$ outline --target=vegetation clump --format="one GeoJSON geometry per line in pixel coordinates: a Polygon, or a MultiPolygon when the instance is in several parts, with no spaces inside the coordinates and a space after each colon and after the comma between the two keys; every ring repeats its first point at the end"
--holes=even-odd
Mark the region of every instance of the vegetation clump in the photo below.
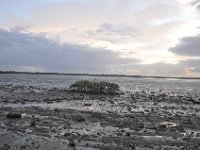
{"type": "Polygon", "coordinates": [[[114,95],[119,93],[119,85],[117,84],[104,81],[96,81],[80,80],[82,81],[78,81],[71,85],[70,88],[71,91],[82,92],[92,94],[99,94],[114,95]]]}

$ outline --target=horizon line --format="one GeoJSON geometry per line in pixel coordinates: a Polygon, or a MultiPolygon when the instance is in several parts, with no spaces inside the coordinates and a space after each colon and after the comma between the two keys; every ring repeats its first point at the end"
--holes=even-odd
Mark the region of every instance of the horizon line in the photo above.
{"type": "Polygon", "coordinates": [[[161,78],[178,79],[200,79],[200,77],[189,77],[173,76],[161,76],[157,75],[159,76],[153,75],[150,76],[146,75],[135,75],[119,74],[112,74],[96,73],[70,73],[54,72],[37,72],[21,71],[0,71],[0,74],[30,74],[47,75],[69,75],[84,76],[82,75],[87,76],[102,76],[103,78],[103,76],[107,77],[105,76],[121,77],[127,77],[144,78],[161,78]]]}

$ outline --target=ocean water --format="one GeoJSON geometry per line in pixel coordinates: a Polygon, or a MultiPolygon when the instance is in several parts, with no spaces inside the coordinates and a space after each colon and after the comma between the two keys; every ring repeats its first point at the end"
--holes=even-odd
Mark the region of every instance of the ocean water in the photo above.
{"type": "Polygon", "coordinates": [[[139,91],[152,92],[150,91],[157,92],[164,92],[174,94],[179,94],[183,95],[186,94],[195,95],[199,97],[200,95],[200,80],[196,79],[179,79],[157,78],[147,78],[125,77],[113,77],[86,76],[82,76],[60,75],[48,75],[28,74],[0,74],[0,85],[2,89],[5,86],[17,86],[25,88],[30,88],[50,89],[54,88],[65,89],[69,88],[70,85],[76,81],[80,80],[103,81],[107,81],[116,83],[120,85],[120,89],[124,92],[134,92],[139,91]]]}

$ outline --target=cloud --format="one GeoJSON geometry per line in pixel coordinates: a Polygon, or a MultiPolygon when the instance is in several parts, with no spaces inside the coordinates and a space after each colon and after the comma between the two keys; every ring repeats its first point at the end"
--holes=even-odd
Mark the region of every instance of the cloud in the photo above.
{"type": "MultiPolygon", "coordinates": [[[[166,76],[186,76],[190,77],[192,76],[199,77],[200,75],[200,59],[186,59],[188,60],[184,60],[177,62],[179,63],[173,64],[172,64],[161,62],[156,63],[152,64],[145,65],[141,64],[134,64],[132,67],[133,68],[137,70],[139,70],[139,74],[144,75],[149,75],[166,76]]],[[[131,66],[129,66],[129,70],[131,68],[131,66]]]]}
{"type": "Polygon", "coordinates": [[[20,32],[17,30],[12,30],[8,31],[4,30],[0,30],[0,63],[2,68],[14,68],[14,66],[20,70],[24,69],[25,71],[29,66],[29,70],[33,70],[37,71],[37,67],[40,72],[42,70],[47,71],[70,72],[81,72],[98,73],[109,72],[113,68],[121,66],[128,64],[138,63],[141,61],[138,59],[130,59],[122,58],[119,53],[104,49],[98,48],[93,48],[85,46],[74,45],[70,44],[62,44],[57,41],[49,39],[42,33],[38,34],[34,34],[22,32],[20,32]]]}
{"type": "MultiPolygon", "coordinates": [[[[184,18],[184,14],[182,14],[182,8],[176,0],[161,1],[159,0],[149,0],[148,2],[144,0],[99,0],[89,0],[85,1],[72,0],[68,1],[59,1],[55,3],[50,3],[36,6],[26,12],[25,18],[18,17],[17,15],[15,19],[11,18],[10,23],[7,21],[3,23],[7,27],[12,24],[15,26],[17,24],[29,24],[32,31],[59,32],[63,35],[63,39],[71,39],[71,34],[61,33],[60,31],[68,31],[72,29],[78,29],[79,33],[76,38],[76,42],[86,41],[78,35],[88,31],[100,31],[101,35],[94,35],[90,38],[96,38],[96,41],[93,41],[89,44],[101,42],[105,41],[113,43],[113,41],[122,41],[119,43],[127,43],[126,41],[133,43],[140,42],[155,46],[156,45],[151,43],[156,37],[161,40],[166,41],[166,37],[168,34],[176,32],[175,29],[178,30],[180,27],[173,22],[181,22],[181,25],[183,28],[185,23],[179,20],[180,18],[184,18]],[[155,31],[157,28],[163,31],[155,31]],[[109,38],[104,37],[109,34],[110,34],[109,38]],[[158,34],[155,38],[155,32],[158,34]],[[164,26],[168,26],[168,28],[164,28],[164,26]],[[165,33],[165,38],[164,35],[160,33],[165,33]],[[123,40],[124,36],[126,38],[123,40]]],[[[11,15],[15,16],[15,12],[11,15]]],[[[76,34],[76,32],[72,33],[72,34],[76,34]]]]}
{"type": "Polygon", "coordinates": [[[200,73],[200,67],[199,66],[194,68],[191,70],[191,71],[195,73],[200,73]]]}
{"type": "Polygon", "coordinates": [[[131,70],[135,70],[139,71],[136,73],[140,75],[159,76],[183,76],[187,75],[185,73],[185,68],[184,64],[180,63],[175,64],[171,64],[162,62],[157,62],[159,63],[147,64],[137,64],[129,65],[125,66],[124,70],[128,69],[131,70]]]}
{"type": "Polygon", "coordinates": [[[190,2],[191,5],[200,10],[200,0],[192,0],[194,1],[190,2]]]}
{"type": "Polygon", "coordinates": [[[185,60],[181,62],[185,67],[186,68],[188,68],[190,72],[195,73],[200,73],[200,59],[187,59],[189,60],[185,60]]]}
{"type": "Polygon", "coordinates": [[[81,72],[92,73],[105,73],[128,74],[151,75],[176,76],[181,76],[185,75],[185,69],[191,68],[190,72],[199,72],[200,60],[198,59],[185,60],[180,62],[176,64],[172,64],[160,62],[152,64],[141,64],[140,59],[132,58],[127,58],[121,57],[121,53],[101,48],[94,48],[86,46],[75,45],[69,44],[62,44],[55,40],[50,39],[46,37],[44,33],[35,34],[23,31],[19,28],[7,31],[0,29],[0,70],[34,71],[67,72],[75,72],[83,73],[81,72]]]}
{"type": "MultiPolygon", "coordinates": [[[[149,0],[148,2],[145,0],[57,0],[56,2],[52,0],[51,2],[43,2],[33,1],[34,5],[29,5],[29,7],[21,10],[17,14],[11,6],[6,8],[10,15],[6,15],[4,10],[1,14],[2,9],[0,9],[0,13],[3,19],[0,18],[0,27],[8,29],[11,27],[22,26],[28,26],[28,31],[36,33],[43,32],[48,33],[48,36],[57,36],[61,42],[65,42],[73,44],[84,45],[88,45],[91,47],[99,47],[117,51],[124,52],[123,56],[127,56],[126,53],[135,52],[132,56],[128,55],[128,57],[135,57],[139,58],[146,63],[153,63],[161,61],[164,62],[177,62],[175,56],[166,49],[177,43],[178,38],[190,35],[195,32],[196,24],[192,22],[194,18],[190,18],[190,12],[184,12],[182,3],[177,0],[159,1],[161,0],[149,0]]],[[[16,8],[20,7],[19,4],[15,3],[16,8]]]]}
{"type": "Polygon", "coordinates": [[[174,47],[170,48],[169,50],[174,53],[179,55],[188,56],[192,56],[196,57],[195,56],[199,57],[200,55],[200,35],[196,35],[198,36],[186,37],[182,39],[181,40],[179,44],[174,47]]]}
{"type": "Polygon", "coordinates": [[[135,3],[134,3],[130,0],[123,1],[121,0],[88,0],[86,1],[70,1],[51,3],[43,5],[38,6],[40,7],[36,7],[30,12],[29,13],[31,20],[32,18],[31,22],[35,25],[39,25],[43,27],[47,26],[65,28],[71,28],[88,29],[100,24],[111,21],[115,23],[120,23],[123,19],[125,22],[126,18],[127,10],[131,10],[131,8],[135,8],[135,3]]]}
{"type": "Polygon", "coordinates": [[[91,39],[89,40],[95,39],[97,41],[102,41],[111,43],[117,45],[121,43],[126,43],[131,41],[129,40],[133,38],[133,37],[137,38],[141,33],[140,34],[139,29],[134,28],[133,26],[123,25],[114,25],[110,23],[103,23],[95,29],[86,31],[82,33],[82,36],[87,39],[91,39]]]}
{"type": "Polygon", "coordinates": [[[23,31],[15,30],[11,30],[9,31],[0,29],[0,70],[32,71],[62,72],[73,73],[102,73],[125,74],[147,75],[170,76],[191,76],[192,73],[200,73],[200,59],[194,59],[181,61],[176,64],[172,64],[161,62],[146,65],[141,63],[140,59],[132,58],[127,58],[121,57],[121,53],[111,51],[106,49],[98,48],[94,48],[86,46],[75,45],[69,44],[62,44],[57,41],[47,38],[43,33],[35,34],[23,31]]]}
{"type": "Polygon", "coordinates": [[[116,34],[120,36],[133,36],[138,34],[138,32],[134,27],[130,26],[123,26],[117,25],[119,26],[113,26],[113,25],[109,23],[105,23],[101,25],[100,26],[99,28],[94,31],[97,33],[104,33],[108,35],[111,34],[111,35],[113,34],[117,35],[116,34]]]}
{"type": "Polygon", "coordinates": [[[182,60],[175,64],[165,63],[166,62],[161,62],[150,64],[128,64],[122,67],[121,69],[125,72],[129,74],[150,75],[148,76],[176,76],[183,77],[181,76],[191,77],[191,76],[195,77],[199,77],[200,75],[200,59],[188,59],[186,60],[182,60]]]}

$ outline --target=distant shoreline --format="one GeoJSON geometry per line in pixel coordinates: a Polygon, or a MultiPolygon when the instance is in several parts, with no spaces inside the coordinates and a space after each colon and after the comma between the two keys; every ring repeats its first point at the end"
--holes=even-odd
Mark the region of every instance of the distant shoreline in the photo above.
{"type": "Polygon", "coordinates": [[[164,78],[169,79],[200,79],[200,77],[178,77],[174,76],[176,77],[171,76],[167,77],[168,76],[150,76],[136,75],[114,74],[98,74],[82,73],[65,73],[49,72],[26,72],[10,71],[0,71],[0,74],[19,74],[36,75],[58,75],[75,76],[91,76],[108,77],[125,77],[142,78],[161,78],[166,79],[164,78]]]}

